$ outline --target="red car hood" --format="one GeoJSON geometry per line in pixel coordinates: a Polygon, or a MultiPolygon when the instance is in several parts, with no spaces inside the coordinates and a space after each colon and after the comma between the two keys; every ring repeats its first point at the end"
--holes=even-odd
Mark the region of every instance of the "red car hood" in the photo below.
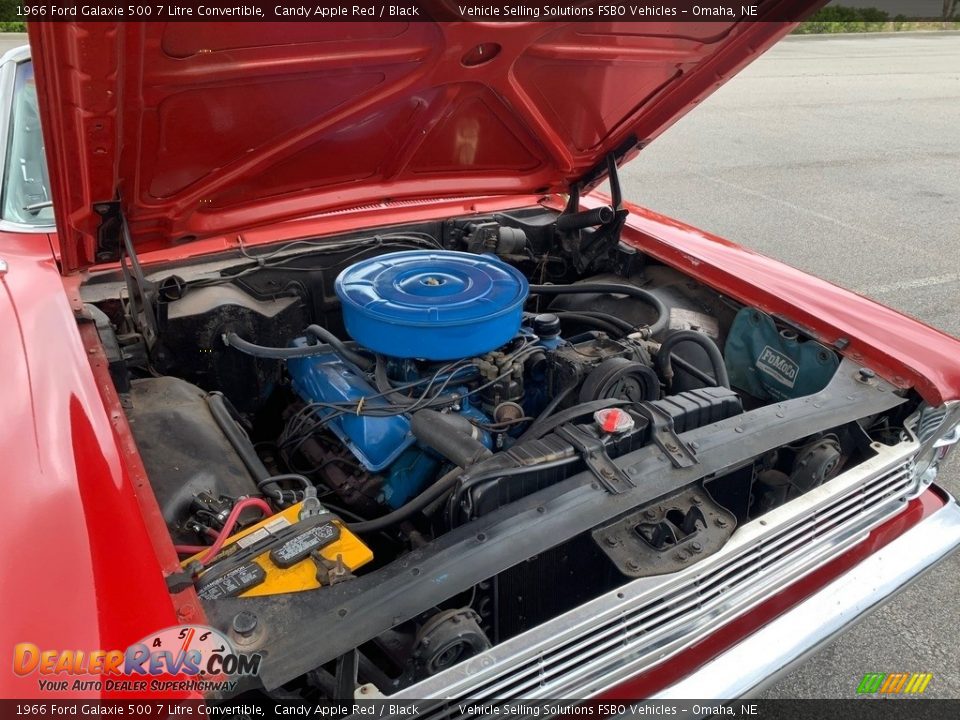
{"type": "Polygon", "coordinates": [[[64,269],[68,271],[117,257],[117,224],[104,219],[122,211],[139,249],[155,249],[195,238],[327,210],[401,198],[563,192],[578,181],[588,187],[602,179],[603,158],[613,151],[622,163],[789,30],[793,24],[763,21],[772,17],[799,17],[824,0],[777,0],[760,4],[760,16],[747,22],[577,23],[160,23],[36,23],[29,26],[64,269]]]}

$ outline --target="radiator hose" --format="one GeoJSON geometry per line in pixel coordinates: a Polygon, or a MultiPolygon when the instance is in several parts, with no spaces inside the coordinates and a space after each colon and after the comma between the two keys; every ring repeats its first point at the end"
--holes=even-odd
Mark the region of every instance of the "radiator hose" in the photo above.
{"type": "Polygon", "coordinates": [[[411,432],[423,444],[432,449],[459,467],[466,468],[492,455],[491,451],[481,443],[481,432],[462,415],[451,413],[447,414],[428,409],[422,409],[413,414],[411,420],[411,432]]]}

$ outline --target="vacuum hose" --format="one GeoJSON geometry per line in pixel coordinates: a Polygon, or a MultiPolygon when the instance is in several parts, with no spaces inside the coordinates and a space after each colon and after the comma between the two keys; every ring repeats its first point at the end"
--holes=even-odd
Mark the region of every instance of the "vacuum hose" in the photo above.
{"type": "Polygon", "coordinates": [[[258,345],[242,338],[234,332],[225,332],[222,338],[225,344],[253,357],[282,360],[306,357],[327,353],[332,348],[343,358],[354,364],[363,371],[369,371],[373,366],[373,362],[369,359],[351,349],[348,345],[324,328],[318,325],[309,325],[305,331],[305,335],[319,341],[315,344],[297,347],[273,347],[258,345]]]}
{"type": "Polygon", "coordinates": [[[369,371],[373,366],[373,362],[369,359],[347,347],[347,345],[332,333],[321,326],[313,324],[306,328],[305,333],[310,336],[333,347],[341,356],[364,371],[369,371]]]}

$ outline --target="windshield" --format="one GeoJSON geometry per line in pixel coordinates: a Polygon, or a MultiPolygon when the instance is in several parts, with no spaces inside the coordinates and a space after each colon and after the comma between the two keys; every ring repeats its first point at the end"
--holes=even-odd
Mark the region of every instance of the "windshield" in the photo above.
{"type": "Polygon", "coordinates": [[[50,198],[49,183],[37,105],[37,98],[32,65],[29,61],[18,65],[15,78],[6,161],[4,165],[2,214],[3,220],[30,225],[52,225],[54,221],[52,204],[50,198]]]}

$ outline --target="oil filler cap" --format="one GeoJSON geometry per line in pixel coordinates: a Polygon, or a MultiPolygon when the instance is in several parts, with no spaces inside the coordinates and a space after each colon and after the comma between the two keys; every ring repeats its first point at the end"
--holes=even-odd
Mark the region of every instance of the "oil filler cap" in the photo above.
{"type": "Polygon", "coordinates": [[[529,291],[527,280],[518,270],[492,256],[452,251],[425,251],[391,253],[358,262],[345,269],[336,279],[335,290],[341,302],[344,323],[348,334],[363,347],[391,357],[448,360],[472,357],[497,349],[516,336],[520,328],[523,306],[529,291]]]}

